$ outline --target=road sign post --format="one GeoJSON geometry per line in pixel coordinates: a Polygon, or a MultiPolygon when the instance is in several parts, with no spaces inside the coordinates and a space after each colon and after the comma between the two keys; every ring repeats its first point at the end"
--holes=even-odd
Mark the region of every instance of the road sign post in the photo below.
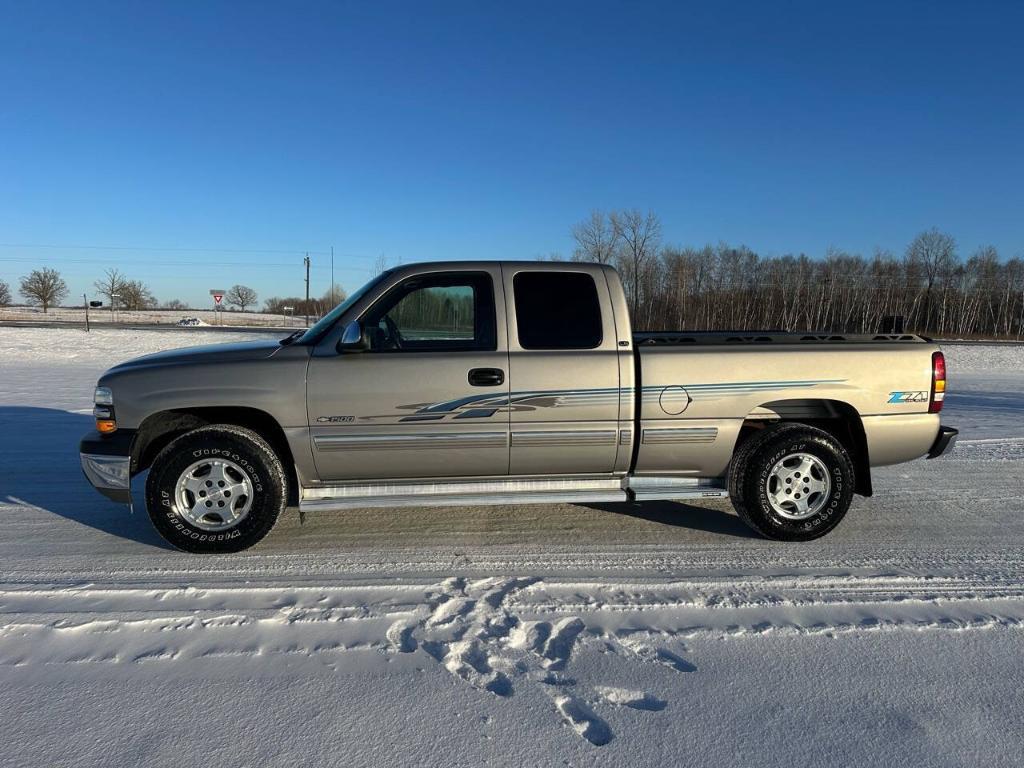
{"type": "Polygon", "coordinates": [[[214,307],[215,317],[214,315],[215,325],[218,316],[217,312],[221,305],[223,299],[226,292],[222,289],[211,289],[210,294],[214,301],[214,307]]]}

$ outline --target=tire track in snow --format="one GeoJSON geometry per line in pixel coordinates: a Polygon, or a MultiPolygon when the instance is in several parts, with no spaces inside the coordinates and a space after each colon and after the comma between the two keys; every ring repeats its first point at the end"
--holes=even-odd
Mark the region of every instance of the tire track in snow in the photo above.
{"type": "Polygon", "coordinates": [[[239,662],[277,655],[322,660],[327,674],[339,654],[362,651],[390,655],[421,653],[438,669],[485,695],[507,698],[526,685],[543,691],[551,701],[552,711],[571,731],[597,747],[615,739],[607,714],[624,707],[653,716],[673,705],[652,692],[599,684],[588,690],[572,678],[572,661],[578,653],[603,652],[625,664],[657,665],[670,675],[700,672],[684,644],[689,637],[708,636],[737,639],[766,634],[829,634],[888,631],[966,631],[991,628],[1024,629],[1024,586],[1015,578],[833,573],[724,578],[719,576],[660,582],[548,581],[533,577],[470,579],[458,576],[438,583],[252,587],[125,588],[101,585],[48,586],[8,585],[0,590],[0,669],[41,665],[144,665],[148,667],[229,658],[239,662]]]}

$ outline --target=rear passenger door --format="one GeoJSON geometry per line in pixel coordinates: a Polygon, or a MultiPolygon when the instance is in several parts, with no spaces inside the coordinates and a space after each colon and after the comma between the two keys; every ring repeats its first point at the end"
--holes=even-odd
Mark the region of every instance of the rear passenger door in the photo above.
{"type": "Polygon", "coordinates": [[[620,386],[617,340],[609,290],[602,272],[591,267],[564,265],[542,265],[523,267],[504,265],[503,276],[508,313],[510,393],[510,475],[584,474],[611,473],[615,467],[619,440],[620,386]]]}

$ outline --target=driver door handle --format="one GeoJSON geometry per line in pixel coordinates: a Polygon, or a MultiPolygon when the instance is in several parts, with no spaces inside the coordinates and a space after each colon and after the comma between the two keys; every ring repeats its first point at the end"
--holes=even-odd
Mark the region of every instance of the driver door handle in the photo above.
{"type": "Polygon", "coordinates": [[[504,383],[505,377],[503,370],[496,368],[476,368],[470,370],[468,374],[468,381],[470,385],[477,386],[498,386],[504,383]]]}

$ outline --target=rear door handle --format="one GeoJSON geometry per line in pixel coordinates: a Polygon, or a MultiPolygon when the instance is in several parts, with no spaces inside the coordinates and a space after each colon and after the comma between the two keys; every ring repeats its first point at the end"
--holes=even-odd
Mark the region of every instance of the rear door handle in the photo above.
{"type": "Polygon", "coordinates": [[[503,369],[491,368],[476,368],[470,370],[468,376],[468,383],[474,386],[498,386],[504,383],[505,378],[503,369]]]}

